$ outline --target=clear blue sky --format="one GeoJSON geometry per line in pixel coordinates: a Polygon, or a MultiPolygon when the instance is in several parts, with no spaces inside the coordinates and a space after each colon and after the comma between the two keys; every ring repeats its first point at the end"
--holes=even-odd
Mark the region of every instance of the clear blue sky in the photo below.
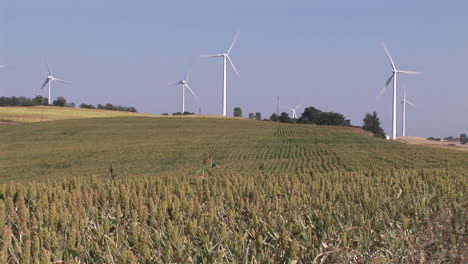
{"type": "MultiPolygon", "coordinates": [[[[418,107],[408,107],[408,134],[415,136],[457,136],[468,129],[468,2],[463,0],[445,1],[216,1],[88,1],[54,0],[32,1],[16,1],[0,0],[0,63],[10,64],[7,69],[0,69],[0,94],[6,96],[23,96],[46,95],[46,90],[39,89],[47,74],[43,59],[47,57],[55,75],[74,83],[71,87],[59,84],[53,84],[52,97],[63,96],[74,103],[111,103],[137,107],[138,111],[148,113],[177,112],[180,108],[180,88],[162,85],[183,78],[190,66],[193,70],[189,83],[201,99],[200,105],[203,114],[221,114],[222,59],[200,59],[199,54],[225,52],[237,29],[241,32],[239,40],[230,55],[242,75],[238,80],[232,70],[228,70],[228,110],[231,115],[234,106],[241,106],[245,114],[259,111],[266,117],[277,110],[275,99],[278,94],[283,105],[292,106],[299,104],[342,113],[356,125],[361,125],[364,113],[374,111],[379,113],[386,133],[391,133],[391,90],[380,98],[376,98],[390,74],[390,66],[380,45],[381,41],[386,41],[400,69],[425,71],[424,76],[402,76],[399,83],[407,86],[409,99],[418,107]]],[[[186,109],[198,113],[198,103],[188,96],[186,109]]],[[[401,133],[401,108],[399,108],[399,133],[401,133]]]]}

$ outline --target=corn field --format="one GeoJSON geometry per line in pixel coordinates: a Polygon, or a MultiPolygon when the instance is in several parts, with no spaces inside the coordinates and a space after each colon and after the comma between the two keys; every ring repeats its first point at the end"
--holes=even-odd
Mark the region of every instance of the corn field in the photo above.
{"type": "Polygon", "coordinates": [[[16,125],[0,127],[0,263],[282,263],[462,263],[467,261],[468,153],[407,145],[378,139],[361,134],[353,128],[293,125],[237,119],[120,117],[116,118],[71,120],[16,125]]]}
{"type": "Polygon", "coordinates": [[[9,183],[0,185],[0,263],[76,263],[460,263],[467,260],[467,171],[462,168],[449,171],[442,169],[414,169],[379,171],[304,174],[294,173],[266,174],[260,171],[254,174],[225,174],[185,175],[154,177],[105,179],[81,177],[38,183],[9,183]]]}

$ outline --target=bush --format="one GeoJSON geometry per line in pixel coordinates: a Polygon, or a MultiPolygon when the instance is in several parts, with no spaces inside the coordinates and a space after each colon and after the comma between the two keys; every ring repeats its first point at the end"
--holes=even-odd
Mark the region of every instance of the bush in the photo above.
{"type": "Polygon", "coordinates": [[[468,137],[467,135],[463,133],[464,134],[461,134],[459,138],[460,138],[461,145],[462,144],[464,145],[468,143],[468,137]]]}
{"type": "Polygon", "coordinates": [[[97,108],[93,105],[91,104],[87,104],[83,103],[78,107],[82,108],[95,109],[97,108]]]}
{"type": "Polygon", "coordinates": [[[62,107],[65,106],[66,102],[67,104],[67,100],[63,97],[57,97],[56,100],[53,101],[53,105],[56,106],[62,107]]]}

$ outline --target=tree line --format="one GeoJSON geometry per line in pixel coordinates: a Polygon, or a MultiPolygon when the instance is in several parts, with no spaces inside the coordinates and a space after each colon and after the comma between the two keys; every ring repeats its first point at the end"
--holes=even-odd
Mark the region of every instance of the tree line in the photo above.
{"type": "MultiPolygon", "coordinates": [[[[285,123],[311,124],[316,125],[341,126],[352,126],[350,120],[346,118],[343,114],[335,112],[326,112],[311,106],[305,108],[304,111],[299,118],[291,118],[288,113],[284,112],[279,114],[274,113],[267,119],[263,119],[265,121],[269,121],[285,123]]],[[[364,116],[362,129],[372,132],[374,136],[381,138],[385,138],[385,133],[381,126],[381,122],[376,112],[371,113],[366,113],[365,118],[364,116]]],[[[262,120],[262,114],[259,112],[254,113],[249,113],[247,118],[251,119],[262,120]]],[[[235,107],[233,110],[234,117],[242,117],[243,113],[241,107],[235,107]]]]}
{"type": "MultiPolygon", "coordinates": [[[[43,96],[36,96],[33,98],[28,98],[23,96],[19,97],[12,96],[14,97],[0,97],[0,106],[31,106],[48,105],[48,98],[43,96]]],[[[79,108],[97,109],[108,110],[120,111],[137,112],[137,109],[134,107],[130,107],[118,105],[114,105],[109,103],[105,104],[99,104],[96,106],[88,104],[83,103],[79,105],[79,108]]],[[[67,102],[66,98],[62,97],[57,97],[51,105],[61,107],[70,107],[74,108],[76,103],[71,102],[67,102]]]]}

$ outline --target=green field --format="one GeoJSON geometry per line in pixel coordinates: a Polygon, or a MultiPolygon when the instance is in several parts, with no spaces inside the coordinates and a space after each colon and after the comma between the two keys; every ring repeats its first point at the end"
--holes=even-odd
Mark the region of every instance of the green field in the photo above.
{"type": "Polygon", "coordinates": [[[60,178],[72,176],[92,176],[105,177],[111,165],[119,176],[152,176],[162,173],[182,173],[194,176],[201,168],[204,157],[208,152],[218,166],[217,170],[224,172],[256,173],[261,169],[269,173],[277,173],[281,172],[307,174],[341,171],[378,170],[412,168],[449,168],[463,166],[468,166],[468,153],[460,153],[447,150],[435,150],[376,139],[360,133],[354,128],[320,127],[314,126],[281,124],[248,120],[201,118],[167,118],[119,117],[69,120],[28,124],[20,124],[0,127],[0,143],[1,181],[16,180],[39,180],[47,178],[60,178]]]}
{"type": "Polygon", "coordinates": [[[420,263],[458,263],[466,257],[466,250],[468,152],[423,147],[369,137],[355,128],[284,124],[232,118],[123,116],[119,117],[77,119],[0,126],[0,183],[0,222],[4,227],[0,234],[0,263],[45,263],[64,260],[68,263],[281,263],[420,263]]]}

